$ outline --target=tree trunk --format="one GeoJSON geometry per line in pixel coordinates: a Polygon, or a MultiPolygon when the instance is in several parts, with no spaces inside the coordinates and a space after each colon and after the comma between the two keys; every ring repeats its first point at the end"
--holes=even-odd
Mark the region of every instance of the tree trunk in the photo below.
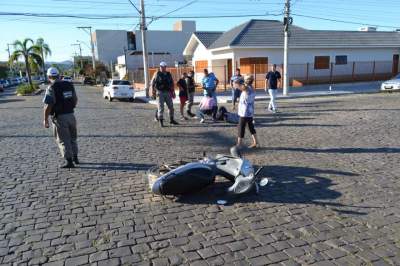
{"type": "Polygon", "coordinates": [[[43,46],[41,50],[42,63],[42,67],[44,78],[45,83],[47,82],[47,78],[46,74],[45,63],[43,51],[43,46]]]}
{"type": "Polygon", "coordinates": [[[26,55],[24,55],[26,68],[27,75],[28,77],[28,81],[32,90],[33,90],[33,85],[32,81],[31,74],[30,66],[28,60],[28,56],[26,55]]]}

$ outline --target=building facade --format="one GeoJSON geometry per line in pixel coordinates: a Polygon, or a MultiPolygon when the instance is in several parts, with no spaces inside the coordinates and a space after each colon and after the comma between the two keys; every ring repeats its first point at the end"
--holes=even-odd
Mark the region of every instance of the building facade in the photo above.
{"type": "MultiPolygon", "coordinates": [[[[380,79],[386,78],[399,72],[400,32],[365,31],[315,31],[293,26],[291,30],[288,73],[293,85],[301,85],[307,83],[319,83],[323,82],[380,79]]],[[[208,68],[216,74],[221,80],[228,80],[236,68],[240,68],[243,74],[254,74],[258,80],[262,81],[273,63],[282,71],[283,57],[283,29],[282,22],[271,20],[251,20],[224,33],[196,32],[192,35],[184,50],[184,56],[192,58],[192,64],[195,70],[197,80],[201,80],[203,68],[208,68]]]]}

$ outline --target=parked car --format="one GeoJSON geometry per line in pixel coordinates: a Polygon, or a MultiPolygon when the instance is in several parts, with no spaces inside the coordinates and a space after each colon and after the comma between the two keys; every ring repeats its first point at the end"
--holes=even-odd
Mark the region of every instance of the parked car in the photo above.
{"type": "Polygon", "coordinates": [[[4,92],[4,87],[3,83],[0,82],[0,92],[4,92]]]}
{"type": "Polygon", "coordinates": [[[66,76],[64,76],[62,80],[67,81],[72,83],[73,82],[72,77],[66,76]]]}
{"type": "Polygon", "coordinates": [[[82,80],[82,84],[87,85],[95,85],[96,83],[94,79],[90,77],[84,77],[83,82],[82,80]]]}
{"type": "Polygon", "coordinates": [[[134,99],[134,87],[129,81],[125,80],[112,79],[104,86],[103,93],[103,98],[107,99],[111,102],[114,98],[121,99],[128,99],[131,101],[135,100],[134,99]]]}
{"type": "Polygon", "coordinates": [[[3,89],[9,87],[10,85],[8,81],[4,79],[0,79],[0,85],[3,89]]]}
{"type": "Polygon", "coordinates": [[[381,90],[384,91],[400,90],[400,74],[399,74],[390,80],[383,82],[381,86],[381,90]]]}

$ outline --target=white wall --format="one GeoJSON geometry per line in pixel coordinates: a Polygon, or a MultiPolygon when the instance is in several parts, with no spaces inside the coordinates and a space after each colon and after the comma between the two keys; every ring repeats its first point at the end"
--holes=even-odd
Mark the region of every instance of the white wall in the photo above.
{"type": "MultiPolygon", "coordinates": [[[[185,47],[189,40],[191,36],[192,32],[168,31],[147,31],[147,42],[148,52],[168,52],[172,54],[182,54],[185,47]]],[[[142,40],[140,31],[135,31],[136,39],[136,48],[138,51],[142,51],[142,40]]]]}
{"type": "MultiPolygon", "coordinates": [[[[289,74],[293,77],[302,77],[306,76],[306,69],[305,64],[310,62],[309,71],[309,76],[329,76],[331,70],[327,69],[315,70],[313,66],[314,62],[315,56],[330,56],[330,62],[335,64],[335,56],[340,55],[347,55],[348,65],[334,65],[333,75],[347,75],[352,73],[353,66],[352,62],[356,62],[355,73],[360,74],[368,74],[373,72],[373,61],[376,61],[375,69],[376,73],[391,73],[393,56],[400,53],[400,49],[392,48],[350,48],[320,49],[293,49],[290,50],[289,57],[289,74]]],[[[235,57],[235,61],[240,65],[240,58],[255,57],[268,57],[268,63],[280,65],[283,64],[283,49],[234,49],[235,57]]]]}
{"type": "Polygon", "coordinates": [[[193,54],[192,61],[193,66],[195,66],[195,62],[198,61],[208,60],[209,62],[209,67],[211,64],[212,55],[211,53],[203,44],[199,43],[196,48],[193,54]]]}
{"type": "Polygon", "coordinates": [[[96,55],[96,59],[102,62],[107,65],[109,65],[111,61],[116,62],[118,56],[124,53],[124,47],[127,48],[128,44],[127,35],[127,31],[121,30],[96,30],[94,33],[95,37],[96,55]]]}
{"type": "MultiPolygon", "coordinates": [[[[348,61],[392,61],[394,54],[400,54],[400,48],[351,48],[345,49],[341,48],[329,49],[296,49],[292,48],[289,53],[289,64],[296,64],[313,63],[315,56],[331,56],[331,62],[335,62],[335,55],[348,55],[348,61]]],[[[283,64],[283,49],[234,49],[235,55],[237,58],[250,57],[268,57],[269,61],[269,64],[283,64]]]]}

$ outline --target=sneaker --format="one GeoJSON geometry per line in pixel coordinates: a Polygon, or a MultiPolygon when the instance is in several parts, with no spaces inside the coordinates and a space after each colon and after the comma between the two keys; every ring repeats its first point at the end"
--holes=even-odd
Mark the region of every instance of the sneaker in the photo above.
{"type": "Polygon", "coordinates": [[[187,113],[189,117],[195,117],[195,114],[194,114],[190,111],[188,109],[187,113]]]}
{"type": "Polygon", "coordinates": [[[181,121],[188,120],[188,118],[184,116],[183,115],[180,119],[181,121]]]}
{"type": "Polygon", "coordinates": [[[71,159],[67,159],[65,164],[61,166],[59,167],[61,168],[65,168],[63,169],[68,168],[75,168],[74,163],[73,165],[73,160],[71,159]]]}
{"type": "Polygon", "coordinates": [[[200,121],[200,123],[204,123],[205,121],[205,119],[203,117],[200,121]]]}

